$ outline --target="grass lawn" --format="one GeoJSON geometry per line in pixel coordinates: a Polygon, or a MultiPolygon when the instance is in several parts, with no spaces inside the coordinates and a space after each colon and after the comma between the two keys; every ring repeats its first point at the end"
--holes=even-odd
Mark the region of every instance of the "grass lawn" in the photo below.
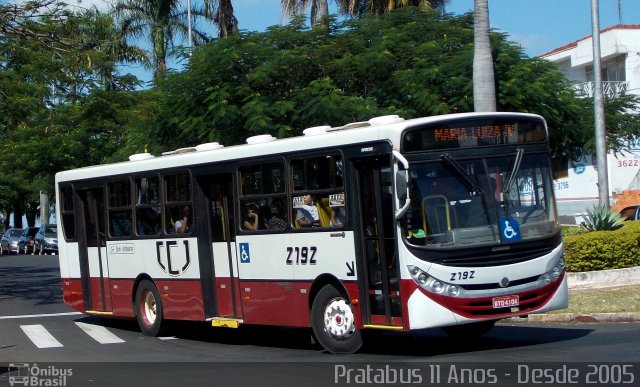
{"type": "Polygon", "coordinates": [[[616,288],[606,289],[569,290],[569,308],[556,311],[552,313],[609,313],[632,312],[640,312],[640,285],[635,285],[616,288]]]}

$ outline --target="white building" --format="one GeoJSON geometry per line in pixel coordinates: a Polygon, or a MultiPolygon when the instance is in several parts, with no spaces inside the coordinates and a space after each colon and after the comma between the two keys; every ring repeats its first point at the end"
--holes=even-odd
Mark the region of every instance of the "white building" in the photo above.
{"type": "MultiPolygon", "coordinates": [[[[640,25],[617,25],[601,30],[600,39],[603,89],[608,96],[614,96],[623,93],[640,95],[640,25]]],[[[595,157],[587,156],[573,165],[569,165],[567,176],[555,181],[555,190],[560,215],[571,215],[584,213],[586,209],[598,204],[597,174],[595,157]]],[[[541,55],[540,58],[555,62],[568,79],[574,82],[576,89],[586,97],[593,97],[593,52],[592,37],[588,36],[541,55]]],[[[616,196],[623,191],[631,189],[640,189],[640,155],[640,143],[631,145],[631,151],[617,157],[611,153],[607,156],[608,170],[609,196],[612,204],[616,196]]]]}

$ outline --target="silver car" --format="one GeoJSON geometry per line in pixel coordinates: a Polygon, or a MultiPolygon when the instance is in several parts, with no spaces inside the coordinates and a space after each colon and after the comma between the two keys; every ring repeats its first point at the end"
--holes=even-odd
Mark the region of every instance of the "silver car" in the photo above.
{"type": "Polygon", "coordinates": [[[18,242],[21,235],[23,231],[22,229],[14,228],[9,228],[2,237],[0,241],[0,254],[9,253],[7,254],[14,253],[18,253],[18,242]]]}
{"type": "Polygon", "coordinates": [[[40,255],[49,253],[54,254],[58,254],[57,224],[51,224],[49,225],[42,225],[39,229],[34,238],[34,253],[40,255]]]}

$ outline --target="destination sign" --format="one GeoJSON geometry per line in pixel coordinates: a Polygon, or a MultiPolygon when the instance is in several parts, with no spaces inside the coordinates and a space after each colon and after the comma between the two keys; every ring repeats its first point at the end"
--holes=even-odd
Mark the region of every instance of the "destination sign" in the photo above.
{"type": "Polygon", "coordinates": [[[412,152],[429,150],[498,145],[546,141],[546,130],[543,120],[525,119],[495,118],[491,119],[452,121],[427,125],[409,129],[403,136],[402,146],[405,152],[412,152]]]}

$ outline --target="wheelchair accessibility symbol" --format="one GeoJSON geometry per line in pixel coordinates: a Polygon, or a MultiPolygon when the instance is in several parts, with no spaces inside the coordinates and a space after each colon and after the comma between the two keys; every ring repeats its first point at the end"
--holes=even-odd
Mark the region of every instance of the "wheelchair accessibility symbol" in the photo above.
{"type": "Polygon", "coordinates": [[[500,227],[501,233],[503,240],[507,242],[521,240],[520,234],[519,223],[512,218],[508,218],[500,217],[499,221],[500,223],[500,227]]]}
{"type": "Polygon", "coordinates": [[[240,262],[243,263],[250,263],[250,256],[249,243],[241,243],[239,244],[240,254],[240,262]]]}

